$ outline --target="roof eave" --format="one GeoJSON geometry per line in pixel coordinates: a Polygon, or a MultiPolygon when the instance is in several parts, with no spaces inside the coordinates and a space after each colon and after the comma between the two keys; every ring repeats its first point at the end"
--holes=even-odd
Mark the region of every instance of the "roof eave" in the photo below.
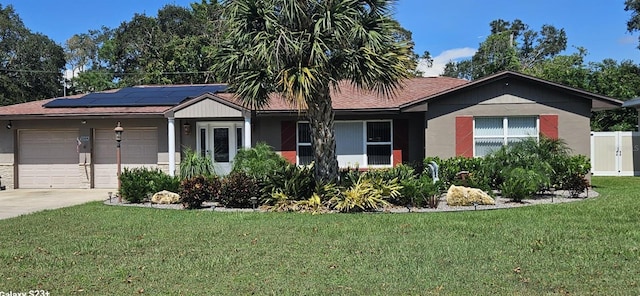
{"type": "Polygon", "coordinates": [[[461,85],[424,98],[419,100],[402,105],[401,109],[405,110],[417,105],[426,103],[428,101],[441,96],[454,93],[461,90],[471,88],[478,87],[504,79],[514,77],[512,78],[525,79],[552,87],[556,88],[556,89],[576,95],[592,101],[592,110],[594,111],[612,109],[622,107],[623,102],[620,100],[582,90],[557,83],[520,73],[511,71],[505,71],[472,81],[466,84],[461,85]],[[599,100],[600,104],[594,103],[599,100]]]}

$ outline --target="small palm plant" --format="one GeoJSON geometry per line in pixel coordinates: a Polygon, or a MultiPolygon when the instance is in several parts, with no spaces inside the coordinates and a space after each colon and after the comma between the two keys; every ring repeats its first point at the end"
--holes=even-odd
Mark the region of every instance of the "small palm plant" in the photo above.
{"type": "Polygon", "coordinates": [[[182,179],[190,179],[194,177],[199,176],[209,177],[215,175],[215,171],[212,160],[211,156],[207,155],[201,155],[189,148],[185,148],[183,158],[180,165],[180,175],[182,179]]]}

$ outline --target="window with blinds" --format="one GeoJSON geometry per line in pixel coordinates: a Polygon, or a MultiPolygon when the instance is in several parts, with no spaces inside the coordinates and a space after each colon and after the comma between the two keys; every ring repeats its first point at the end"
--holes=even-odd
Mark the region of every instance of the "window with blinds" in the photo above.
{"type": "Polygon", "coordinates": [[[474,118],[474,156],[485,156],[505,145],[517,142],[530,137],[538,139],[539,129],[538,117],[529,116],[531,117],[480,117],[474,118]]]}
{"type": "MultiPolygon", "coordinates": [[[[392,121],[335,121],[336,152],[339,166],[344,168],[349,167],[391,166],[391,160],[393,143],[392,142],[392,121]]],[[[313,160],[313,153],[311,143],[311,131],[308,122],[299,122],[297,128],[297,148],[298,164],[303,165],[309,165],[313,160]]]]}

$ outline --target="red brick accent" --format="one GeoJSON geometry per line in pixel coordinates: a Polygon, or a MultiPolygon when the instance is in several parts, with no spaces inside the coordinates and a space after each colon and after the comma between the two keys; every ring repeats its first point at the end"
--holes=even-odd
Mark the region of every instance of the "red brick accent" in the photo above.
{"type": "Polygon", "coordinates": [[[456,156],[473,157],[473,116],[457,116],[455,123],[455,146],[456,156]]]}
{"type": "Polygon", "coordinates": [[[295,121],[281,121],[281,155],[290,162],[294,164],[296,163],[296,155],[297,157],[296,148],[296,133],[297,129],[295,121]]]}
{"type": "Polygon", "coordinates": [[[539,115],[540,127],[540,134],[548,138],[553,139],[558,139],[559,135],[558,130],[558,115],[552,114],[545,115],[539,115]]]}
{"type": "Polygon", "coordinates": [[[408,159],[408,121],[404,119],[396,119],[393,123],[393,161],[392,165],[395,166],[402,163],[403,161],[408,159]]]}

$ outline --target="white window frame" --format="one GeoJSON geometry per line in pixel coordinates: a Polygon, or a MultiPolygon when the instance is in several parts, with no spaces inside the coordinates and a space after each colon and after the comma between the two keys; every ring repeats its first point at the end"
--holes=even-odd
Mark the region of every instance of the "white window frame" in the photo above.
{"type": "Polygon", "coordinates": [[[540,120],[539,116],[483,116],[479,117],[474,117],[473,122],[473,153],[474,157],[484,157],[484,155],[477,155],[476,146],[476,140],[485,138],[490,139],[500,137],[502,137],[502,145],[505,146],[509,144],[508,140],[512,138],[534,138],[539,142],[540,124],[540,120]],[[510,118],[535,118],[536,126],[536,131],[535,135],[512,135],[508,134],[508,124],[510,118]],[[500,136],[497,135],[481,136],[476,135],[476,119],[486,119],[488,118],[502,118],[502,135],[500,136]]]}
{"type": "MultiPolygon", "coordinates": [[[[361,159],[363,162],[351,165],[356,165],[360,168],[387,168],[392,167],[394,162],[393,147],[393,120],[389,119],[383,120],[338,120],[334,123],[351,123],[355,122],[362,123],[362,149],[363,153],[361,159]],[[390,141],[386,142],[369,142],[367,135],[367,124],[371,122],[389,122],[390,126],[390,141]],[[390,160],[389,164],[381,165],[369,165],[368,160],[367,149],[369,145],[389,145],[390,149],[390,160]]],[[[309,121],[298,121],[296,124],[296,163],[300,166],[300,147],[303,146],[310,147],[312,143],[301,143],[299,135],[299,124],[309,124],[309,121]]],[[[346,168],[345,166],[340,168],[346,168]]]]}
{"type": "Polygon", "coordinates": [[[302,165],[300,159],[300,146],[310,147],[312,146],[311,141],[311,134],[310,137],[310,141],[307,143],[301,143],[300,140],[300,133],[299,128],[300,124],[309,124],[309,122],[307,121],[297,121],[296,124],[296,164],[298,165],[302,165]]]}
{"type": "Polygon", "coordinates": [[[367,168],[387,168],[393,166],[393,127],[393,120],[369,120],[367,121],[363,121],[363,125],[364,159],[364,163],[367,168]],[[390,122],[390,141],[386,142],[369,142],[367,135],[367,124],[371,122],[390,122]],[[368,165],[368,158],[367,149],[369,145],[375,146],[382,145],[389,145],[390,149],[390,159],[389,157],[390,162],[389,164],[379,165],[368,165]]]}

